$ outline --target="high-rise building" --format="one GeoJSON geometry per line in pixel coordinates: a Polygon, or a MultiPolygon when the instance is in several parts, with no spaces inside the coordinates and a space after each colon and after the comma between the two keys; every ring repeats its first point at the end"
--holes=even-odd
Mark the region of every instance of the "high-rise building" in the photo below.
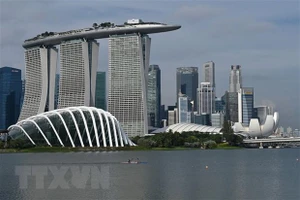
{"type": "Polygon", "coordinates": [[[194,102],[194,106],[196,109],[198,105],[197,100],[198,77],[198,68],[196,67],[179,67],[181,68],[177,68],[176,83],[176,89],[177,105],[178,103],[178,99],[180,92],[181,94],[185,94],[191,99],[189,100],[194,102]]]}
{"type": "Polygon", "coordinates": [[[179,96],[178,103],[178,119],[179,119],[178,123],[190,123],[191,121],[191,112],[189,110],[189,106],[190,102],[188,96],[186,95],[182,94],[179,96]]]}
{"type": "Polygon", "coordinates": [[[230,92],[226,91],[225,96],[225,105],[226,103],[225,111],[226,119],[231,121],[232,122],[238,122],[238,93],[236,92],[230,92]]]}
{"type": "Polygon", "coordinates": [[[211,114],[211,122],[213,127],[221,128],[223,127],[224,119],[224,114],[222,112],[219,112],[211,114]]]}
{"type": "Polygon", "coordinates": [[[218,113],[219,112],[225,112],[225,103],[224,99],[220,98],[215,98],[215,111],[213,111],[218,113]]]}
{"type": "Polygon", "coordinates": [[[215,63],[212,61],[208,61],[210,62],[207,62],[203,64],[202,73],[202,78],[201,82],[209,82],[211,83],[211,87],[215,88],[215,63]]]}
{"type": "Polygon", "coordinates": [[[148,118],[148,122],[150,126],[156,127],[160,127],[161,115],[161,73],[160,69],[158,65],[150,65],[148,72],[148,78],[147,97],[147,102],[148,118]]]}
{"type": "Polygon", "coordinates": [[[210,114],[214,112],[215,110],[215,92],[213,87],[211,87],[211,83],[209,82],[201,82],[200,84],[200,88],[198,88],[198,96],[199,102],[198,113],[201,114],[210,114]]]}
{"type": "Polygon", "coordinates": [[[96,75],[98,64],[98,60],[99,44],[94,40],[76,39],[78,40],[74,40],[66,41],[62,42],[60,46],[60,70],[59,91],[58,108],[62,108],[74,106],[95,106],[96,79],[96,75]]]}
{"type": "Polygon", "coordinates": [[[16,122],[18,118],[20,113],[21,103],[22,89],[21,70],[19,69],[14,68],[10,67],[3,67],[1,68],[0,69],[0,129],[5,129],[16,122]]]}
{"type": "Polygon", "coordinates": [[[58,105],[59,91],[59,85],[60,75],[58,74],[56,74],[55,79],[55,88],[54,103],[54,107],[56,110],[58,105]]]}
{"type": "Polygon", "coordinates": [[[114,35],[109,37],[109,67],[108,74],[109,72],[108,99],[108,111],[117,118],[122,125],[123,130],[127,133],[129,137],[142,136],[148,133],[147,101],[146,91],[147,85],[149,56],[150,56],[150,39],[147,35],[133,34],[129,34],[127,35],[114,35]]]}
{"type": "Polygon", "coordinates": [[[245,126],[249,126],[250,121],[253,116],[254,98],[254,89],[251,87],[244,87],[240,89],[238,93],[238,114],[239,122],[243,124],[245,126]]]}
{"type": "Polygon", "coordinates": [[[106,72],[97,72],[96,81],[96,95],[95,106],[98,108],[102,108],[100,109],[106,110],[106,72]]]}
{"type": "Polygon", "coordinates": [[[195,114],[194,117],[194,122],[195,124],[204,125],[211,126],[211,115],[209,114],[195,114]]]}
{"type": "Polygon", "coordinates": [[[231,68],[230,76],[229,81],[229,92],[238,92],[242,87],[242,83],[241,66],[239,65],[232,65],[231,68]]]}
{"type": "MultiPolygon", "coordinates": [[[[50,110],[54,110],[54,99],[55,81],[55,77],[57,62],[57,57],[58,51],[55,47],[47,46],[38,46],[34,47],[28,48],[25,51],[25,61],[26,65],[25,76],[25,91],[23,103],[21,112],[18,120],[22,120],[34,115],[50,110]]],[[[72,67],[68,70],[74,70],[72,67]]]]}

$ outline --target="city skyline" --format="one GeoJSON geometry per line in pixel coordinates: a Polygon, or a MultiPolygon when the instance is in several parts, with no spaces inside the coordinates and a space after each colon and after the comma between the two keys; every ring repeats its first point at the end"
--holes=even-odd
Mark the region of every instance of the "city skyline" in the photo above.
{"type": "MultiPolygon", "coordinates": [[[[177,67],[186,66],[195,66],[199,68],[208,60],[213,60],[216,65],[215,69],[217,90],[217,97],[221,97],[229,87],[230,65],[241,65],[243,72],[243,84],[255,88],[255,106],[266,105],[274,105],[282,116],[280,124],[285,127],[299,128],[299,84],[299,39],[299,2],[295,1],[283,2],[234,2],[230,1],[224,2],[175,2],[171,3],[165,2],[131,2],[121,5],[117,2],[103,2],[100,7],[97,1],[71,3],[55,1],[51,2],[1,2],[1,61],[0,66],[8,66],[22,69],[24,74],[24,55],[22,45],[25,39],[30,38],[46,30],[61,31],[89,26],[94,22],[102,22],[109,21],[117,23],[121,23],[131,18],[140,18],[146,21],[158,21],[168,23],[175,22],[183,27],[178,31],[166,33],[169,41],[165,41],[165,33],[151,36],[153,40],[151,49],[150,64],[157,63],[162,69],[162,104],[172,105],[176,102],[175,92],[176,88],[174,79],[177,67]],[[61,17],[66,7],[70,11],[66,17],[61,17]],[[89,14],[82,15],[78,10],[87,9],[89,14]],[[105,10],[116,9],[118,14],[113,14],[105,10]],[[263,7],[268,7],[268,13],[263,7]],[[242,16],[236,20],[236,15],[242,16]],[[289,10],[288,15],[285,10],[289,10]]],[[[101,42],[99,61],[101,67],[97,71],[108,71],[103,66],[108,66],[108,41],[101,42]]]]}

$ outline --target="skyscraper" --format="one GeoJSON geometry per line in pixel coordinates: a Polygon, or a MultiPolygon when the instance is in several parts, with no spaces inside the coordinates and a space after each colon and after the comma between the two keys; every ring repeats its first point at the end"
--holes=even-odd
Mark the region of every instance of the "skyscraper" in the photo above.
{"type": "Polygon", "coordinates": [[[210,62],[207,62],[203,64],[202,73],[202,78],[201,82],[209,82],[211,83],[211,87],[215,88],[215,63],[212,61],[208,61],[210,62]]]}
{"type": "Polygon", "coordinates": [[[224,98],[225,98],[225,107],[226,105],[225,111],[226,119],[231,121],[234,122],[238,122],[238,93],[236,92],[230,92],[226,91],[224,98]]]}
{"type": "Polygon", "coordinates": [[[59,91],[58,108],[63,108],[73,106],[95,106],[96,78],[96,73],[98,65],[98,60],[99,44],[94,40],[76,39],[78,40],[74,40],[66,41],[62,42],[60,46],[60,74],[59,91]]]}
{"type": "Polygon", "coordinates": [[[179,119],[178,123],[190,123],[191,121],[191,112],[189,112],[189,106],[190,102],[187,95],[181,94],[179,95],[178,104],[178,121],[179,119]]]}
{"type": "Polygon", "coordinates": [[[176,85],[176,89],[177,105],[178,103],[178,98],[180,93],[185,94],[189,97],[190,101],[194,101],[194,107],[197,108],[197,98],[198,78],[198,68],[196,67],[179,67],[181,68],[177,68],[176,85]]]}
{"type": "Polygon", "coordinates": [[[0,129],[5,129],[16,122],[18,118],[20,113],[21,103],[22,89],[21,70],[19,69],[8,67],[4,67],[0,68],[0,129]]]}
{"type": "Polygon", "coordinates": [[[215,92],[213,87],[211,87],[211,83],[209,82],[201,82],[200,84],[200,88],[198,88],[198,92],[199,98],[198,96],[199,102],[198,113],[201,114],[210,114],[214,112],[215,110],[215,92]]]}
{"type": "Polygon", "coordinates": [[[232,65],[231,68],[229,83],[229,92],[239,92],[240,88],[242,88],[242,81],[241,70],[241,66],[239,65],[232,65]]]}
{"type": "Polygon", "coordinates": [[[156,127],[160,127],[161,115],[161,73],[160,69],[158,65],[150,65],[148,72],[148,77],[147,102],[148,118],[148,122],[150,126],[156,127]]]}
{"type": "MultiPolygon", "coordinates": [[[[57,62],[57,57],[58,51],[55,47],[47,46],[35,46],[37,47],[32,47],[25,50],[25,61],[26,65],[25,76],[25,91],[23,103],[21,112],[18,120],[22,120],[34,115],[50,110],[54,110],[54,99],[55,81],[55,77],[57,62]]],[[[69,70],[73,70],[72,68],[69,70]]]]}
{"type": "Polygon", "coordinates": [[[100,109],[106,110],[106,72],[97,72],[96,83],[96,95],[95,106],[98,108],[102,108],[100,109]]]}
{"type": "Polygon", "coordinates": [[[254,98],[254,89],[250,87],[243,87],[245,88],[241,88],[238,93],[238,110],[239,122],[246,126],[248,126],[252,117],[253,117],[254,98]]]}
{"type": "Polygon", "coordinates": [[[135,34],[129,34],[125,35],[112,35],[109,39],[109,67],[108,71],[109,75],[108,96],[108,111],[117,118],[122,125],[123,129],[128,135],[129,137],[142,136],[148,133],[147,101],[146,91],[148,74],[150,50],[150,39],[147,35],[135,34]]]}

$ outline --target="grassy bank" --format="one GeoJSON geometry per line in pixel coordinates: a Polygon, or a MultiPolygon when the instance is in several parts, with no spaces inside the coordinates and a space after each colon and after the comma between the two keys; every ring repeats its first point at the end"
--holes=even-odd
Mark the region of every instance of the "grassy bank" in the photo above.
{"type": "MultiPolygon", "coordinates": [[[[74,148],[66,147],[37,147],[21,149],[10,148],[8,149],[0,149],[0,153],[35,153],[50,152],[48,153],[55,152],[77,152],[98,151],[158,151],[189,150],[200,150],[200,148],[177,147],[165,148],[167,147],[154,147],[152,148],[140,146],[136,146],[134,147],[98,147],[83,147],[85,148],[79,147],[74,148]]],[[[231,146],[226,143],[222,143],[218,145],[216,149],[239,149],[242,147],[239,147],[231,146]]]]}

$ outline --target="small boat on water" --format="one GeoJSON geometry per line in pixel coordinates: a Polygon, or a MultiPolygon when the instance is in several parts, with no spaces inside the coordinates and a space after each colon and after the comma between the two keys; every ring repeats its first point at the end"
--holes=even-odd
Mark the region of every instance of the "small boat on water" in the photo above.
{"type": "Polygon", "coordinates": [[[123,164],[140,164],[142,162],[132,161],[130,162],[120,162],[123,164]]]}

